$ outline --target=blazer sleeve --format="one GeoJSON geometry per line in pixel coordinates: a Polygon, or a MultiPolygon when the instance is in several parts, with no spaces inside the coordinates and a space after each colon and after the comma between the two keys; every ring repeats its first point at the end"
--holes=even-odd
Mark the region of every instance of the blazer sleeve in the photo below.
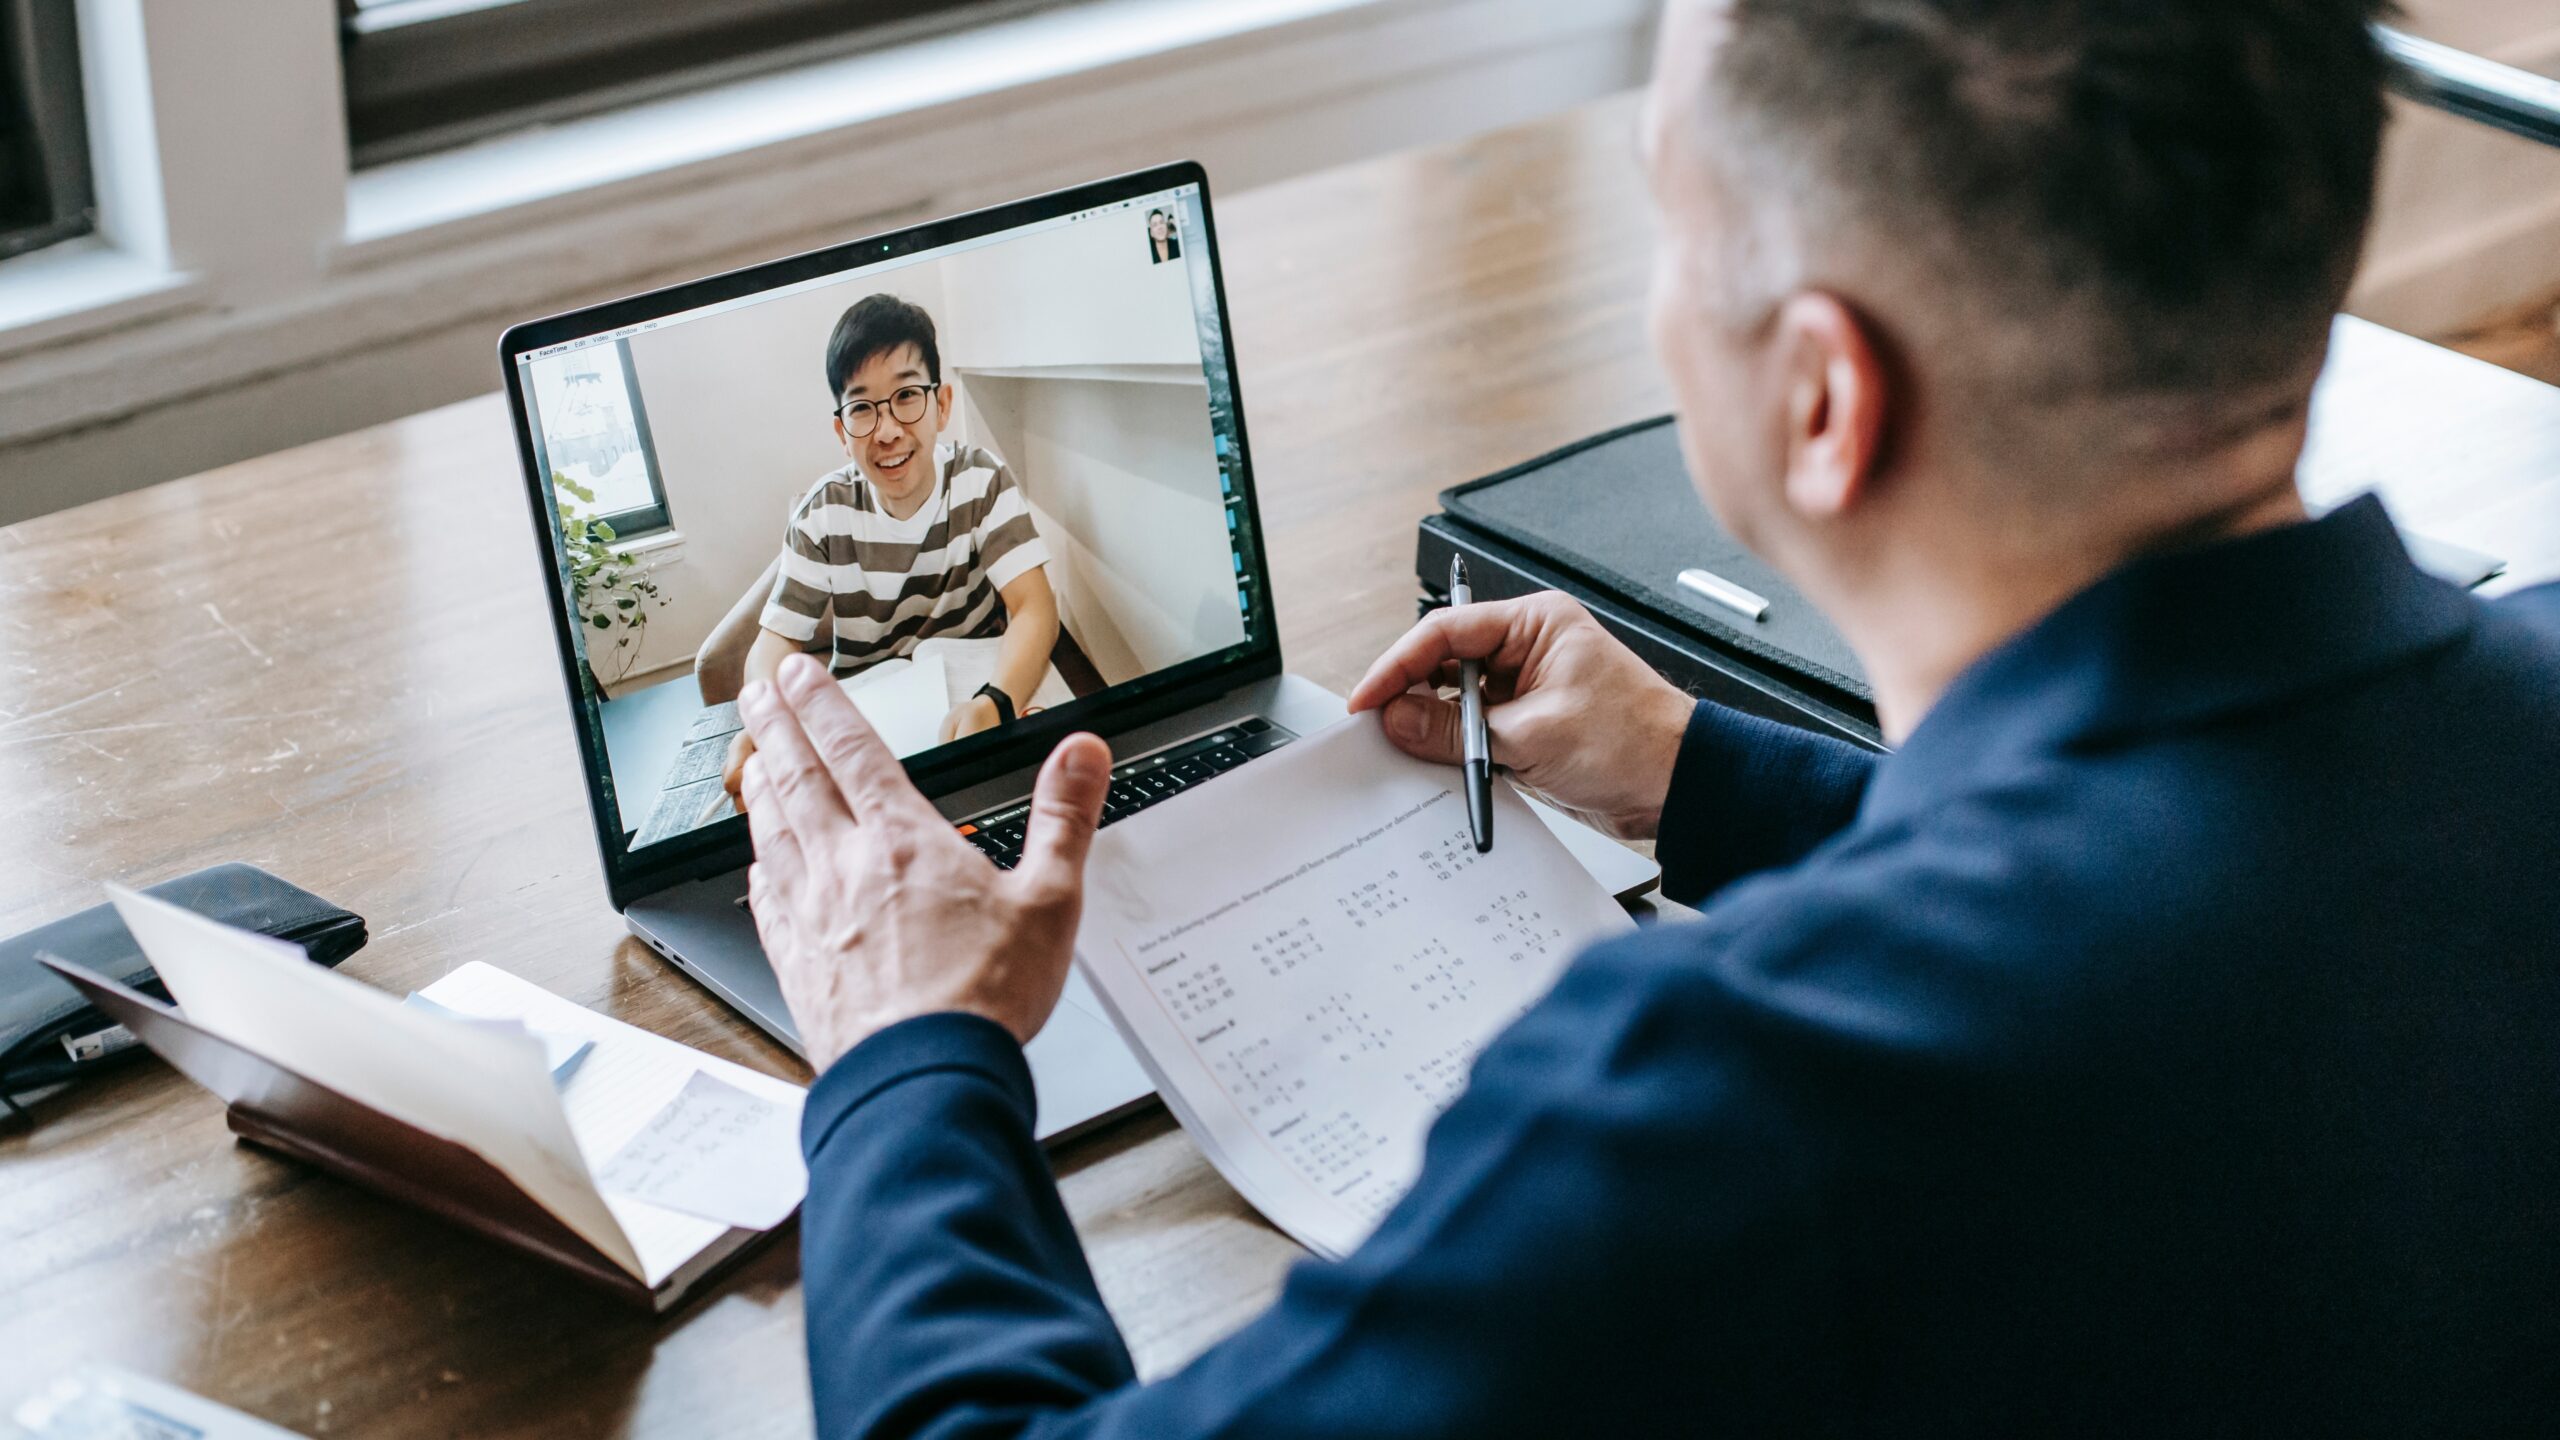
{"type": "Polygon", "coordinates": [[[1432,1131],[1419,1183],[1363,1247],[1339,1263],[1300,1263],[1269,1311],[1177,1373],[1141,1386],[1084,1263],[1032,1134],[1029,1076],[1009,1035],[982,1019],[934,1015],[882,1031],[820,1079],[807,1110],[810,1193],[802,1230],[809,1347],[818,1434],[919,1439],[1294,1440],[1387,1433],[1517,1437],[1656,1433],[1665,1377],[1677,1375],[1693,1421],[1751,1425],[1850,1387],[1827,1358],[1846,1352],[1828,1311],[1839,1284],[1816,1193],[1833,1166],[1824,1143],[1771,1098],[1777,1087],[1729,1019],[1661,998],[1671,949],[1700,945],[1713,925],[1653,926],[1577,961],[1553,994],[1481,1056],[1468,1090],[1432,1131]],[[1676,1237],[1678,1254],[1628,1236],[1676,1237]]]}
{"type": "Polygon", "coordinates": [[[1739,878],[1794,863],[1854,820],[1879,756],[1847,742],[1753,716],[1709,701],[1697,705],[1677,757],[1658,835],[1657,858],[1663,869],[1662,894],[1694,906],[1739,878]]]}
{"type": "Polygon", "coordinates": [[[1100,1298],[1033,1131],[1036,1100],[1028,1065],[1009,1031],[982,1017],[954,1013],[908,1019],[868,1038],[819,1077],[804,1108],[802,1137],[809,1170],[801,1243],[812,1390],[820,1437],[1006,1435],[1135,1380],[1134,1364],[1100,1298]]]}

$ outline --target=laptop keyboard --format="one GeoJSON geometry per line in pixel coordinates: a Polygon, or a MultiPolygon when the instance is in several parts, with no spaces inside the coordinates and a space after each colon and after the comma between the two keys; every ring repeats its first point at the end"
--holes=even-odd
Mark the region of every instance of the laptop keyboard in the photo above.
{"type": "MultiPolygon", "coordinates": [[[[1100,822],[1106,826],[1294,741],[1297,734],[1256,716],[1217,731],[1116,765],[1100,822]]],[[[1003,869],[1011,869],[1020,856],[1030,810],[1028,800],[960,822],[954,827],[1003,869]]],[[[742,894],[733,903],[745,909],[748,899],[742,894]]]]}
{"type": "MultiPolygon", "coordinates": [[[[1100,822],[1106,826],[1291,742],[1297,735],[1258,717],[1115,766],[1100,822]]],[[[1010,869],[1020,856],[1030,811],[1026,801],[959,823],[956,828],[1001,868],[1010,869]]]]}

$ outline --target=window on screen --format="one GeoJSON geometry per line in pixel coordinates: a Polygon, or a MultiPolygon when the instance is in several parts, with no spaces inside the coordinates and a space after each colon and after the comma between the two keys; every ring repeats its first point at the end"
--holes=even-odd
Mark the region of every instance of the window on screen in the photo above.
{"type": "Polygon", "coordinates": [[[580,513],[604,519],[618,539],[626,540],[668,527],[672,521],[651,443],[644,399],[634,379],[627,342],[618,341],[573,351],[551,363],[529,367],[531,400],[539,419],[537,431],[548,470],[594,498],[582,500],[573,489],[561,497],[580,513]]]}

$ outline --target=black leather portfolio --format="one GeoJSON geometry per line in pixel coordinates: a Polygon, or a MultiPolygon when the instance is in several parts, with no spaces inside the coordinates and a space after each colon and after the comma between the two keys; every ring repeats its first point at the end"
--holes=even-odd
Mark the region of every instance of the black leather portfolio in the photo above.
{"type": "Polygon", "coordinates": [[[1550,588],[1571,593],[1666,676],[1695,694],[1880,749],[1868,683],[1847,644],[1815,608],[1715,522],[1688,479],[1673,418],[1665,416],[1606,432],[1440,494],[1443,512],[1421,522],[1416,569],[1428,604],[1445,601],[1449,558],[1466,556],[1476,599],[1498,599],[1550,588]],[[1681,585],[1683,570],[1699,570],[1761,596],[1768,608],[1757,620],[1681,585]]]}
{"type": "MultiPolygon", "coordinates": [[[[0,942],[0,1098],[74,1077],[96,1066],[144,1053],[126,1034],[83,1044],[111,1031],[115,1023],[39,960],[46,958],[71,962],[121,984],[166,999],[142,953],[110,904],[101,904],[0,942]]],[[[363,919],[254,866],[233,863],[202,870],[149,887],[147,891],[209,917],[299,944],[314,962],[334,967],[366,943],[363,919]]]]}

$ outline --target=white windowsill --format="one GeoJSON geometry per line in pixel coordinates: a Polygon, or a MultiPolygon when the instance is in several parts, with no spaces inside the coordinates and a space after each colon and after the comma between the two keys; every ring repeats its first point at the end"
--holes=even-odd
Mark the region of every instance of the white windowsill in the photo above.
{"type": "Polygon", "coordinates": [[[547,202],[595,194],[699,165],[815,137],[843,138],[904,116],[1326,15],[1376,6],[1386,0],[1087,0],[1077,4],[684,94],[367,169],[348,183],[344,255],[353,261],[406,252],[434,232],[547,202]]]}
{"type": "Polygon", "coordinates": [[[682,561],[686,541],[680,530],[671,527],[645,533],[629,540],[618,539],[611,544],[614,550],[631,554],[637,564],[649,571],[682,561]]]}
{"type": "Polygon", "coordinates": [[[96,237],[85,237],[0,262],[0,353],[17,351],[118,327],[187,307],[201,299],[201,283],[190,274],[121,250],[96,237]]]}

